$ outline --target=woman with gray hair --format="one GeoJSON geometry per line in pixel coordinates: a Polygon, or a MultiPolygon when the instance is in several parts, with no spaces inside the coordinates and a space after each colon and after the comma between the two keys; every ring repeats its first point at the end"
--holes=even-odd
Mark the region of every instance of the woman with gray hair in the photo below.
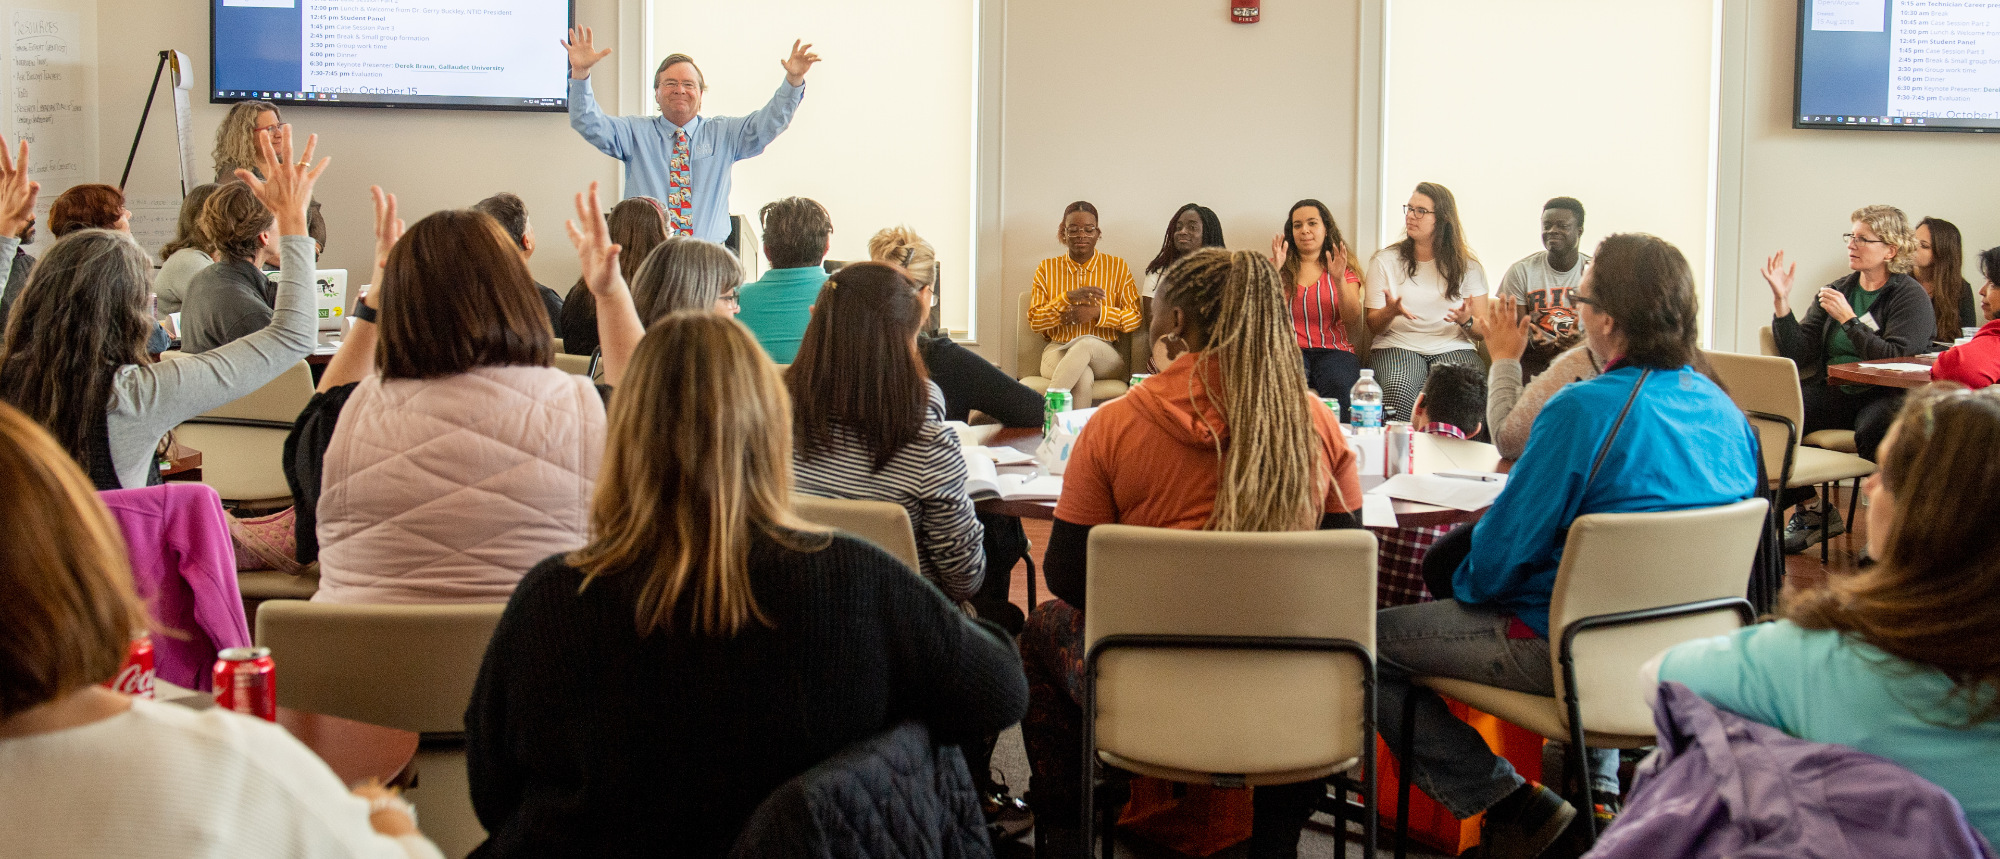
{"type": "MultiPolygon", "coordinates": [[[[1901,403],[1903,390],[1877,386],[1828,386],[1827,366],[1864,360],[1914,356],[1927,350],[1935,334],[1936,319],[1929,293],[1909,274],[1916,248],[1914,231],[1902,210],[1886,205],[1868,205],[1852,212],[1850,229],[1843,235],[1849,273],[1818,290],[1802,322],[1794,316],[1790,301],[1797,264],[1787,264],[1783,250],[1773,255],[1761,271],[1774,297],[1773,333],[1780,355],[1792,359],[1801,370],[1804,416],[1801,436],[1823,430],[1853,430],[1858,454],[1872,461],[1901,403]]],[[[1809,505],[1813,492],[1802,488],[1787,495],[1784,503],[1801,505],[1788,524],[1784,537],[1786,553],[1800,553],[1822,538],[1842,534],[1846,529],[1832,503],[1809,505]]]]}
{"type": "Polygon", "coordinates": [[[739,312],[738,293],[743,283],[742,268],[736,257],[721,245],[687,236],[674,236],[666,239],[645,256],[630,284],[634,304],[642,324],[647,326],[665,316],[681,310],[705,310],[733,317],[739,312]]]}

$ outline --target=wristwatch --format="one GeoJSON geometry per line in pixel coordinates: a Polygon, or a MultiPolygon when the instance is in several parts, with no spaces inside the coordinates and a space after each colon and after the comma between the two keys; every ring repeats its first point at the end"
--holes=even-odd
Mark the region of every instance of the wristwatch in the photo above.
{"type": "Polygon", "coordinates": [[[352,314],[357,320],[368,322],[372,324],[377,322],[378,311],[364,300],[356,304],[352,314]]]}

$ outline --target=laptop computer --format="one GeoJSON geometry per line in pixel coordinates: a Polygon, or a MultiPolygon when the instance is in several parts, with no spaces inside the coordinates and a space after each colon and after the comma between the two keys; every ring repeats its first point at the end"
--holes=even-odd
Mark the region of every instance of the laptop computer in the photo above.
{"type": "MultiPolygon", "coordinates": [[[[315,309],[319,331],[339,333],[343,326],[342,317],[349,315],[355,299],[346,269],[323,269],[316,272],[314,285],[315,309]]],[[[280,272],[270,270],[267,274],[274,284],[278,279],[280,272]]]]}

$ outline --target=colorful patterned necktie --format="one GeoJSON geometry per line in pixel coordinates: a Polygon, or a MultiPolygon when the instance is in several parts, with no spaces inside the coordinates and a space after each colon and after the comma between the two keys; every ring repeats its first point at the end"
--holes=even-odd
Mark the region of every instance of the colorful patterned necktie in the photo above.
{"type": "Polygon", "coordinates": [[[691,176],[690,169],[691,155],[687,133],[683,130],[676,130],[670,167],[670,190],[665,205],[670,235],[692,234],[691,212],[692,208],[691,176]]]}

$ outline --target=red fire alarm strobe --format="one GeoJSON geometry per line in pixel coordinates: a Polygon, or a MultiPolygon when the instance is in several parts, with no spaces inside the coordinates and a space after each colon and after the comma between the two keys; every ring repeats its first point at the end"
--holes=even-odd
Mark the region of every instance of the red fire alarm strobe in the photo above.
{"type": "Polygon", "coordinates": [[[1260,18],[1260,0],[1231,0],[1231,20],[1236,23],[1257,23],[1260,18]]]}

